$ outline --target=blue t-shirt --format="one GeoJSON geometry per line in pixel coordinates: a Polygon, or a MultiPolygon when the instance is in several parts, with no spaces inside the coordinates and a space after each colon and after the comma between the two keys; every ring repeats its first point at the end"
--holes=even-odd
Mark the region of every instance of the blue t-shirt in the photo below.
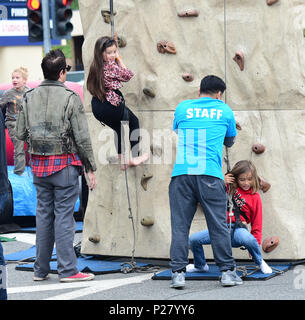
{"type": "Polygon", "coordinates": [[[173,129],[178,135],[178,139],[176,159],[172,174],[172,177],[185,174],[192,175],[209,175],[224,179],[222,171],[222,163],[223,145],[225,137],[236,137],[236,124],[233,112],[227,104],[220,100],[205,97],[197,99],[183,101],[176,107],[173,129]]]}

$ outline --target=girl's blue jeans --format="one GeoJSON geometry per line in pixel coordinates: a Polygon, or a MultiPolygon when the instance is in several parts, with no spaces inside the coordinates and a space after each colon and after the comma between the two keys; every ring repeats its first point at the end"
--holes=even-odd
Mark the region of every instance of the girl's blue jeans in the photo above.
{"type": "MultiPolygon", "coordinates": [[[[236,228],[233,234],[234,224],[232,224],[231,235],[231,241],[232,247],[237,248],[243,246],[247,249],[253,258],[255,264],[260,265],[262,262],[262,257],[261,253],[260,248],[256,239],[247,229],[243,228],[236,228]]],[[[194,258],[194,266],[197,268],[202,268],[206,263],[205,255],[204,254],[203,245],[211,244],[210,238],[208,230],[205,230],[192,234],[189,239],[190,249],[192,250],[194,258]]]]}

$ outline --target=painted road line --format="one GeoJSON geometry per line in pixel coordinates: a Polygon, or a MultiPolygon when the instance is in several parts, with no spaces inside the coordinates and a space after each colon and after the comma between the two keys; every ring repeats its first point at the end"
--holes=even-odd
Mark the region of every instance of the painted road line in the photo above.
{"type": "Polygon", "coordinates": [[[106,280],[94,281],[93,279],[93,285],[82,289],[54,296],[55,297],[50,297],[44,300],[71,300],[75,299],[92,294],[122,286],[139,283],[152,278],[153,273],[148,273],[150,274],[147,274],[135,277],[130,277],[122,279],[118,279],[106,280]]]}
{"type": "Polygon", "coordinates": [[[146,280],[151,279],[153,273],[146,273],[139,276],[124,278],[122,279],[96,280],[71,283],[44,284],[31,286],[15,287],[7,288],[7,293],[10,294],[30,293],[48,291],[57,291],[63,289],[81,289],[66,293],[53,296],[44,300],[70,300],[79,298],[88,295],[107,290],[118,287],[127,285],[140,283],[146,280]]]}

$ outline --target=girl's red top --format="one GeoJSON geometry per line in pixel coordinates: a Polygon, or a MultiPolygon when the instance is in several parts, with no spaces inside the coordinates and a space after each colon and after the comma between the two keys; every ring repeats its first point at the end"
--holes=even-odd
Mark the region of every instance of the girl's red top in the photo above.
{"type": "MultiPolygon", "coordinates": [[[[246,215],[247,219],[240,215],[241,220],[246,222],[246,223],[251,225],[251,233],[257,240],[259,245],[261,244],[262,236],[262,203],[261,198],[258,192],[252,194],[252,189],[245,191],[241,188],[237,188],[237,189],[233,195],[235,201],[238,206],[246,215]]],[[[235,217],[233,215],[232,219],[232,223],[236,222],[235,221],[235,217]]],[[[229,222],[229,210],[227,213],[228,224],[229,222]]]]}

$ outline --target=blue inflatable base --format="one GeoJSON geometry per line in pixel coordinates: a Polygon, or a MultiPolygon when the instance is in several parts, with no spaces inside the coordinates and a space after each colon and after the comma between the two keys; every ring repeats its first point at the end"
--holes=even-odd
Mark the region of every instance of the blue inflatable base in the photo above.
{"type": "MultiPolygon", "coordinates": [[[[4,256],[5,261],[11,261],[9,262],[20,261],[35,261],[36,253],[36,246],[32,246],[32,247],[26,250],[20,251],[14,253],[8,254],[4,256]]],[[[52,260],[55,259],[56,259],[56,250],[54,247],[52,254],[52,260]]]]}
{"type": "MultiPolygon", "coordinates": [[[[14,174],[14,166],[8,166],[8,178],[11,184],[13,193],[13,205],[14,211],[13,216],[36,216],[36,207],[37,203],[36,196],[36,191],[35,187],[33,183],[33,175],[30,167],[26,167],[25,171],[22,176],[14,174]]],[[[74,210],[74,212],[78,212],[80,205],[80,201],[78,197],[74,210]]]]}

